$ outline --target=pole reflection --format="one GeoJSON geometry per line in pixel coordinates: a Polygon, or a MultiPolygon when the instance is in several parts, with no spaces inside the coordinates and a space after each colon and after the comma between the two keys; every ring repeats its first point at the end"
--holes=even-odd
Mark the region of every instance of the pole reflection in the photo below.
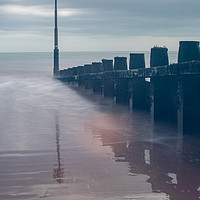
{"type": "MultiPolygon", "coordinates": [[[[110,119],[110,126],[107,130],[105,126],[97,127],[94,124],[92,129],[94,135],[99,135],[103,146],[110,146],[115,156],[115,162],[125,162],[129,163],[129,169],[130,175],[136,176],[142,174],[150,176],[147,182],[151,184],[153,194],[154,193],[164,193],[168,196],[170,200],[187,200],[189,199],[196,200],[200,198],[200,175],[199,171],[200,165],[200,159],[199,140],[195,140],[192,136],[184,137],[179,136],[175,130],[174,133],[169,133],[166,126],[161,130],[157,128],[155,124],[151,130],[149,127],[149,136],[145,139],[141,137],[144,131],[141,126],[135,126],[139,122],[134,121],[131,130],[125,133],[125,131],[117,130],[115,125],[111,129],[111,124],[117,125],[113,123],[113,119],[119,121],[119,112],[108,118],[105,115],[105,122],[108,123],[110,119]],[[153,139],[152,136],[152,131],[153,130],[153,139]]],[[[119,126],[127,127],[127,122],[125,122],[119,126]]],[[[101,122],[103,119],[101,116],[101,122]]]]}
{"type": "Polygon", "coordinates": [[[55,116],[55,120],[56,124],[55,122],[56,134],[56,139],[57,155],[57,159],[58,163],[54,166],[56,166],[58,167],[54,169],[53,174],[54,179],[60,184],[64,183],[64,168],[62,166],[61,161],[62,157],[61,159],[60,142],[60,133],[61,135],[60,131],[59,122],[59,117],[57,113],[55,116]]]}

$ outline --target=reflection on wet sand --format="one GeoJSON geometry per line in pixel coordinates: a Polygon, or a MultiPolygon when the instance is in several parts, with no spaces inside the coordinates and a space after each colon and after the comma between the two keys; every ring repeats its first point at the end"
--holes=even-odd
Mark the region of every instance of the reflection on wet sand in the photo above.
{"type": "Polygon", "coordinates": [[[60,141],[60,132],[59,121],[59,117],[57,113],[55,118],[56,124],[56,139],[57,155],[57,160],[58,162],[56,170],[55,168],[54,171],[53,176],[56,181],[61,184],[62,183],[64,183],[64,168],[62,168],[61,160],[60,141]]]}
{"type": "Polygon", "coordinates": [[[129,165],[130,176],[137,176],[143,174],[149,177],[147,181],[151,184],[152,192],[155,193],[164,193],[169,196],[169,200],[187,200],[189,199],[196,200],[200,198],[200,193],[199,189],[200,183],[200,176],[199,172],[200,162],[200,158],[199,141],[189,136],[180,137],[173,128],[170,130],[163,125],[162,132],[159,131],[162,125],[160,124],[154,124],[153,130],[150,125],[150,119],[149,122],[149,135],[144,133],[144,127],[138,125],[141,119],[134,118],[128,114],[122,114],[119,110],[119,112],[110,113],[110,115],[103,115],[91,122],[93,127],[92,130],[96,139],[98,134],[103,146],[110,146],[114,153],[116,162],[127,162],[129,165]],[[102,124],[110,124],[110,126],[105,126],[102,124]],[[132,121],[132,129],[129,123],[132,121]],[[152,139],[151,131],[153,131],[153,137],[152,139]],[[97,125],[94,121],[98,121],[98,125],[97,125]],[[124,127],[124,131],[123,129],[119,127],[124,127]]]}
{"type": "Polygon", "coordinates": [[[0,158],[0,199],[5,200],[28,200],[35,200],[43,198],[50,200],[153,200],[187,200],[196,200],[200,192],[199,157],[199,141],[191,137],[177,137],[176,133],[167,125],[156,125],[152,129],[148,113],[131,112],[125,107],[115,106],[113,102],[94,95],[90,98],[85,98],[77,92],[64,85],[45,81],[24,82],[24,78],[16,84],[15,80],[12,85],[16,93],[9,92],[11,103],[5,99],[4,103],[8,104],[2,112],[0,118],[3,123],[10,119],[9,125],[1,123],[0,158]],[[10,104],[14,106],[9,110],[10,104]],[[35,88],[30,89],[34,84],[35,88]],[[58,111],[55,116],[55,109],[58,111]],[[19,83],[20,87],[16,87],[19,83]]]}

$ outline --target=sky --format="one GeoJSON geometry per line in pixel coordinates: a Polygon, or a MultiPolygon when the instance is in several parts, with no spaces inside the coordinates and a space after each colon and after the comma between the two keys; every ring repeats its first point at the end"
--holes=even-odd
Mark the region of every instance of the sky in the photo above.
{"type": "MultiPolygon", "coordinates": [[[[171,51],[178,51],[179,41],[184,40],[192,40],[199,41],[200,35],[200,0],[58,0],[59,18],[58,17],[59,35],[59,49],[64,52],[79,51],[148,51],[154,46],[165,46],[171,51]]],[[[53,50],[54,18],[54,0],[0,0],[0,52],[49,52],[53,50]]]]}

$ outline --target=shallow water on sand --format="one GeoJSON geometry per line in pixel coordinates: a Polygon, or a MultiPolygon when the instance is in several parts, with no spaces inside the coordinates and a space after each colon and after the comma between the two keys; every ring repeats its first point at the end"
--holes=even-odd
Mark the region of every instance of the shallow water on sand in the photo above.
{"type": "Polygon", "coordinates": [[[200,198],[200,139],[193,136],[178,137],[174,127],[166,123],[157,123],[152,128],[148,113],[130,111],[129,107],[116,106],[111,99],[104,99],[100,96],[92,94],[88,91],[64,84],[51,78],[47,61],[50,55],[42,54],[39,60],[35,63],[33,54],[32,61],[28,59],[20,63],[14,69],[13,64],[1,65],[0,74],[0,181],[0,199],[5,200],[15,199],[20,200],[26,199],[35,200],[43,198],[53,200],[123,200],[127,199],[136,200],[184,200],[188,199],[195,200],[200,198]],[[30,64],[33,68],[26,68],[30,64]]]}

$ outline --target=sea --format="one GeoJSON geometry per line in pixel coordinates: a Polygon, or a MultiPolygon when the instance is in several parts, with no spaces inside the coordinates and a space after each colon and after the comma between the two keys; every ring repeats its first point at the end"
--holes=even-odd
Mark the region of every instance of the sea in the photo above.
{"type": "MultiPolygon", "coordinates": [[[[128,106],[117,106],[114,101],[80,88],[64,83],[52,78],[53,53],[0,53],[0,200],[37,200],[41,199],[54,200],[200,200],[200,138],[193,135],[183,135],[177,134],[176,127],[166,122],[158,122],[152,125],[149,113],[131,110],[128,106]]],[[[129,52],[65,52],[60,54],[60,69],[82,65],[106,58],[111,59],[116,56],[124,56],[129,57],[129,52]]],[[[177,52],[169,52],[170,63],[177,63],[177,52]]],[[[146,66],[149,67],[150,53],[145,51],[146,66]]]]}

